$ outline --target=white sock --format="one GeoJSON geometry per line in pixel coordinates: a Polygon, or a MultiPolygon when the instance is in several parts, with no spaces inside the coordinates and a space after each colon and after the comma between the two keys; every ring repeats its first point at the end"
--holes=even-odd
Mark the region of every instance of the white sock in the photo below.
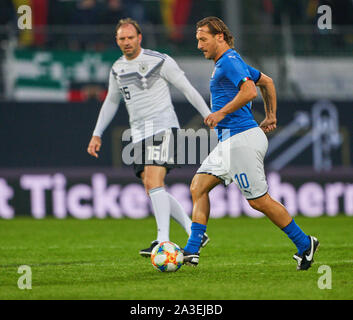
{"type": "Polygon", "coordinates": [[[167,193],[169,197],[171,210],[170,212],[173,219],[181,225],[185,230],[190,237],[191,231],[191,226],[192,222],[182,206],[171,194],[167,193]]]}
{"type": "Polygon", "coordinates": [[[149,195],[151,199],[154,213],[157,225],[157,241],[161,242],[164,241],[169,241],[170,214],[171,208],[169,196],[167,192],[165,191],[164,187],[159,187],[153,189],[149,191],[149,195]]]}

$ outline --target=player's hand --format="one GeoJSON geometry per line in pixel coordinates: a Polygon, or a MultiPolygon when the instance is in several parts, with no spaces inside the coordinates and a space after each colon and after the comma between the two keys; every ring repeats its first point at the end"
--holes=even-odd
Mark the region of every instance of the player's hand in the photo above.
{"type": "Polygon", "coordinates": [[[92,136],[91,140],[88,146],[87,151],[89,154],[97,158],[98,158],[98,156],[97,152],[99,152],[101,147],[102,141],[101,143],[101,138],[97,136],[92,136]]]}
{"type": "Polygon", "coordinates": [[[223,114],[220,110],[213,113],[212,113],[205,118],[204,123],[212,129],[222,120],[223,120],[225,116],[224,112],[223,114]]]}
{"type": "Polygon", "coordinates": [[[277,125],[277,119],[275,118],[265,118],[260,124],[260,128],[266,133],[268,133],[276,129],[277,125]]]}

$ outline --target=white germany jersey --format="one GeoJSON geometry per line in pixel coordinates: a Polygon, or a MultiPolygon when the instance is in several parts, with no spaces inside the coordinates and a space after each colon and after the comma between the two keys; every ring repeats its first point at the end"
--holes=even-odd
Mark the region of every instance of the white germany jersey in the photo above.
{"type": "Polygon", "coordinates": [[[157,133],[173,127],[179,128],[179,123],[171,99],[169,88],[169,84],[171,84],[181,91],[192,106],[194,106],[204,119],[210,114],[209,108],[201,96],[197,91],[190,83],[175,61],[167,55],[151,50],[141,49],[140,53],[134,60],[128,60],[123,56],[114,63],[111,70],[109,78],[109,86],[107,95],[100,111],[93,135],[101,137],[104,131],[112,120],[118,109],[120,99],[123,97],[127,108],[133,141],[135,143],[157,133]]]}
{"type": "Polygon", "coordinates": [[[179,128],[179,124],[171,99],[168,82],[173,83],[183,77],[184,73],[172,58],[167,55],[150,50],[142,49],[138,57],[132,60],[128,60],[123,56],[114,63],[111,71],[117,84],[119,90],[123,97],[128,111],[133,140],[135,142],[139,141],[169,128],[174,127],[179,128]]]}

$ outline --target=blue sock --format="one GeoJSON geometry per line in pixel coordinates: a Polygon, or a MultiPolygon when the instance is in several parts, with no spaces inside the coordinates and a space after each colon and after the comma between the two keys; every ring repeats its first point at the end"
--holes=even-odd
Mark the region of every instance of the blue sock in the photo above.
{"type": "Polygon", "coordinates": [[[206,225],[201,224],[194,222],[192,222],[191,229],[191,234],[185,247],[184,250],[185,251],[192,253],[196,253],[198,252],[201,245],[202,239],[207,227],[206,225]]]}
{"type": "Polygon", "coordinates": [[[291,223],[284,228],[282,229],[292,241],[296,246],[300,255],[303,254],[304,251],[310,247],[310,240],[308,236],[303,232],[295,222],[293,218],[291,222],[291,223]]]}

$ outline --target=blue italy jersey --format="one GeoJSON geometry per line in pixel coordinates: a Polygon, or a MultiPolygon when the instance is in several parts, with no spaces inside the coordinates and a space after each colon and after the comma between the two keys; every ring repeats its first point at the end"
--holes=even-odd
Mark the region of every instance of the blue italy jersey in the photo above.
{"type": "MultiPolygon", "coordinates": [[[[210,81],[211,101],[211,109],[214,113],[222,108],[228,103],[233,100],[239,91],[242,83],[250,79],[256,83],[259,79],[261,74],[259,71],[245,63],[237,52],[233,49],[229,49],[223,54],[215,64],[215,68],[210,81]]],[[[232,113],[227,115],[215,128],[219,139],[222,141],[233,135],[258,126],[251,112],[251,102],[232,113]]]]}

